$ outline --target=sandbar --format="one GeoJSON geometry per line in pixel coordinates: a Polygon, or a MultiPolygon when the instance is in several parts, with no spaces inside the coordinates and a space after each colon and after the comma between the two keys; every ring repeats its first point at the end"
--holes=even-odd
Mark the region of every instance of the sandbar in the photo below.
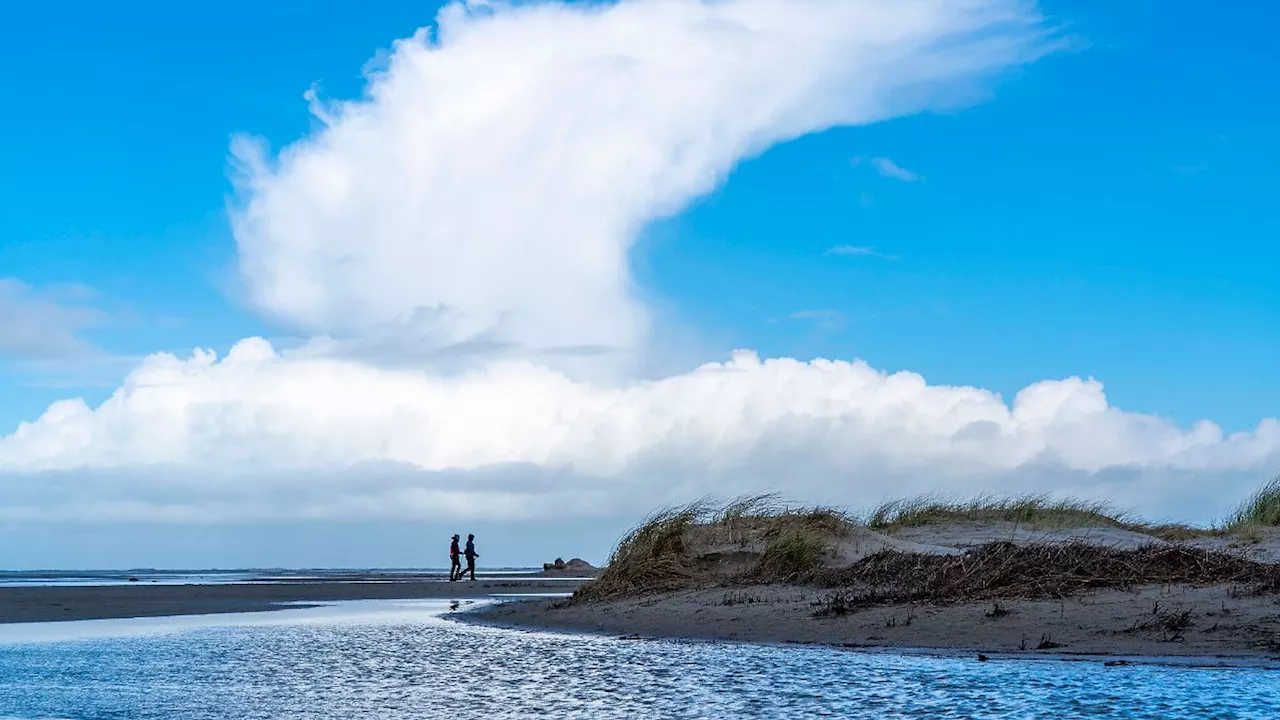
{"type": "Polygon", "coordinates": [[[480,578],[473,582],[450,583],[440,579],[407,579],[388,582],[381,576],[344,575],[341,580],[298,580],[286,582],[256,582],[213,584],[152,585],[144,584],[97,586],[34,586],[0,587],[0,623],[42,622],[266,611],[337,601],[383,599],[479,598],[511,594],[550,594],[571,592],[583,583],[581,579],[531,576],[480,578]]]}

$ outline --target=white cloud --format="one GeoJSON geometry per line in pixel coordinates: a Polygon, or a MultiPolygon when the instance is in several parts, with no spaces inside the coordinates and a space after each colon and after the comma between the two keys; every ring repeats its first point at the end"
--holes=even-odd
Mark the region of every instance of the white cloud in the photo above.
{"type": "Polygon", "coordinates": [[[14,278],[0,278],[0,360],[40,361],[63,360],[94,352],[94,346],[80,336],[80,332],[106,321],[106,313],[86,303],[95,297],[90,289],[79,286],[72,286],[36,289],[14,278]]]}
{"type": "Polygon", "coordinates": [[[971,98],[988,75],[1035,56],[1040,31],[1033,5],[1019,0],[627,0],[615,4],[453,5],[442,12],[437,42],[423,33],[399,43],[360,101],[312,106],[326,128],[273,156],[247,139],[235,144],[239,194],[232,218],[246,287],[262,311],[317,338],[283,354],[260,339],[243,340],[220,362],[210,353],[150,356],[101,407],[65,400],[0,440],[0,519],[166,519],[178,521],[292,517],[515,517],[627,512],[702,495],[777,489],[806,500],[860,503],[916,490],[1058,489],[1136,498],[1156,496],[1175,512],[1202,511],[1213,483],[1242,487],[1280,458],[1280,425],[1266,420],[1252,433],[1225,436],[1209,422],[1185,428],[1109,406],[1098,383],[1073,379],[1032,384],[1010,404],[982,389],[930,386],[913,373],[886,375],[858,362],[759,360],[751,353],[655,381],[592,381],[582,368],[644,348],[650,317],[633,292],[628,265],[629,246],[640,228],[716,187],[736,163],[781,141],[834,125],[865,123],[971,98]]]}
{"type": "Polygon", "coordinates": [[[527,362],[496,363],[448,378],[420,370],[383,369],[348,360],[278,353],[264,340],[241,341],[221,362],[203,350],[184,360],[161,354],[147,359],[112,397],[94,410],[77,400],[59,403],[0,442],[0,515],[7,519],[97,516],[183,519],[456,514],[473,517],[602,513],[712,493],[778,488],[797,497],[860,504],[907,491],[1038,490],[1072,488],[1168,504],[1171,512],[1204,513],[1199,495],[1230,496],[1222,484],[1235,482],[1238,492],[1280,461],[1280,422],[1265,420],[1254,432],[1226,435],[1210,422],[1182,428],[1157,417],[1123,412],[1109,405],[1099,383],[1075,378],[1029,385],[1007,405],[998,395],[978,388],[931,386],[915,373],[884,374],[860,362],[761,360],[747,351],[683,375],[614,388],[592,385],[527,362]]]}
{"type": "Polygon", "coordinates": [[[917,182],[920,178],[917,174],[900,166],[891,159],[887,158],[874,158],[871,162],[876,169],[882,176],[887,177],[905,182],[917,182]]]}
{"type": "MultiPolygon", "coordinates": [[[[644,346],[649,317],[634,293],[627,260],[631,242],[648,221],[673,213],[717,186],[736,163],[779,142],[835,125],[864,124],[970,98],[989,75],[1039,54],[1042,35],[1034,5],[1022,0],[627,0],[611,4],[451,5],[441,12],[434,36],[425,30],[396,44],[383,70],[372,74],[363,99],[326,105],[307,95],[325,129],[270,157],[260,145],[243,138],[234,145],[240,198],[233,215],[241,266],[252,299],[265,311],[303,331],[333,336],[341,349],[354,337],[376,336],[376,354],[432,359],[456,345],[504,356],[556,358],[563,348],[590,348],[615,361],[644,346]]],[[[358,356],[367,356],[372,345],[360,340],[358,356]]]]}
{"type": "Polygon", "coordinates": [[[882,253],[872,246],[838,245],[828,249],[824,254],[829,255],[860,257],[870,257],[879,258],[887,260],[898,260],[900,256],[882,253]]]}
{"type": "Polygon", "coordinates": [[[921,180],[920,176],[916,173],[900,166],[892,159],[885,157],[866,158],[858,155],[851,160],[851,166],[859,166],[866,160],[881,176],[909,183],[921,180]]]}
{"type": "Polygon", "coordinates": [[[870,246],[839,245],[828,249],[825,254],[836,255],[859,256],[873,256],[877,255],[875,248],[870,246]]]}
{"type": "Polygon", "coordinates": [[[794,312],[789,315],[789,319],[794,320],[811,322],[821,329],[829,331],[836,331],[842,329],[846,324],[848,319],[843,312],[832,309],[809,309],[794,312]]]}

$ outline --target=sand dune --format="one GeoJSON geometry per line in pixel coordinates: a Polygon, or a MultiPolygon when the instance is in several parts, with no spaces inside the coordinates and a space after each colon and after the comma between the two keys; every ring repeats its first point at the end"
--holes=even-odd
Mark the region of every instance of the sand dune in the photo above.
{"type": "Polygon", "coordinates": [[[1085,506],[1054,509],[1053,522],[949,519],[869,527],[833,510],[750,512],[752,506],[725,509],[700,506],[659,515],[624,539],[598,581],[584,586],[571,601],[504,603],[472,613],[471,620],[514,626],[638,636],[897,647],[965,649],[983,653],[1066,653],[1106,655],[1280,657],[1280,529],[1250,526],[1246,532],[1153,526],[1123,522],[1085,506]]]}

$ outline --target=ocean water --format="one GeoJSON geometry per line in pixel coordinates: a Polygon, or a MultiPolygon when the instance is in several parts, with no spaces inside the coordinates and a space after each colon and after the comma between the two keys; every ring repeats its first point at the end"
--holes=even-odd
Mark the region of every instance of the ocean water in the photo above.
{"type": "MultiPolygon", "coordinates": [[[[282,583],[306,581],[378,582],[427,581],[446,581],[448,572],[447,568],[425,568],[421,569],[401,569],[337,570],[325,569],[303,570],[217,570],[197,571],[141,570],[105,571],[0,571],[0,587],[63,586],[104,586],[140,584],[180,585],[187,584],[221,584],[251,582],[271,582],[282,583]]],[[[477,570],[477,577],[491,578],[520,577],[530,575],[540,571],[532,568],[493,568],[477,570]]],[[[545,579],[571,581],[579,578],[567,577],[545,579]]]]}
{"type": "Polygon", "coordinates": [[[1261,669],[1216,669],[1143,665],[1108,668],[1097,662],[1002,660],[980,663],[971,658],[861,652],[827,648],[637,641],[480,627],[447,619],[445,601],[378,601],[254,614],[0,626],[0,718],[489,718],[560,717],[601,718],[807,718],[824,716],[858,718],[1272,718],[1280,715],[1280,672],[1261,669]]]}

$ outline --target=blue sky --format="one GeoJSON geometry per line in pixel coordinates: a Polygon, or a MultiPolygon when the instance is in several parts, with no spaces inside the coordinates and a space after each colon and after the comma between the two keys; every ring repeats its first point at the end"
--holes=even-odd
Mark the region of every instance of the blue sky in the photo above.
{"type": "MultiPolygon", "coordinates": [[[[1212,14],[1190,2],[1049,2],[1044,8],[1083,43],[1002,81],[991,101],[951,114],[915,116],[862,128],[838,129],[777,147],[741,167],[724,189],[649,231],[635,258],[639,282],[672,316],[701,333],[711,348],[753,347],[768,355],[864,357],[877,367],[914,369],[933,382],[979,385],[1009,394],[1038,379],[1080,375],[1102,379],[1114,404],[1179,419],[1212,418],[1229,428],[1245,428],[1280,407],[1280,384],[1272,370],[1280,345],[1280,291],[1276,286],[1280,141],[1280,88],[1268,77],[1280,59],[1267,34],[1280,12],[1263,3],[1237,3],[1212,14]],[[921,177],[914,183],[884,177],[854,157],[887,157],[921,177]],[[894,257],[823,255],[837,245],[865,246],[894,257]],[[800,319],[821,310],[835,323],[800,319]]],[[[224,214],[227,145],[233,133],[252,132],[283,145],[312,126],[300,94],[315,82],[329,96],[358,94],[361,67],[377,50],[432,19],[430,3],[382,3],[375,12],[353,3],[98,4],[22,4],[0,30],[0,79],[15,108],[0,120],[0,188],[10,209],[0,220],[0,274],[37,286],[74,283],[94,288],[113,317],[85,334],[110,354],[131,356],[198,346],[224,349],[238,338],[275,331],[239,302],[232,264],[235,252],[224,214]]],[[[10,364],[1,378],[0,426],[11,429],[57,398],[77,394],[100,400],[128,365],[92,372],[93,386],[74,387],[81,373],[53,382],[10,364]]]]}
{"type": "MultiPolygon", "coordinates": [[[[1208,418],[1233,432],[1280,413],[1280,285],[1280,215],[1280,86],[1273,77],[1280,55],[1271,36],[1280,14],[1270,3],[1115,2],[1047,0],[1040,7],[1071,40],[1071,48],[1002,76],[982,101],[963,108],[820,132],[772,148],[738,167],[725,185],[678,215],[652,223],[632,252],[631,267],[640,292],[677,348],[657,373],[681,372],[744,347],[769,357],[866,359],[876,369],[918,371],[932,384],[974,385],[1006,397],[1037,381],[1078,376],[1102,380],[1112,406],[1167,417],[1182,425],[1208,418]]],[[[0,29],[0,80],[11,109],[0,117],[0,194],[0,276],[24,283],[28,299],[94,310],[95,318],[73,328],[88,351],[51,362],[15,351],[0,356],[0,438],[60,398],[83,396],[92,406],[106,398],[141,357],[160,350],[184,355],[197,346],[225,351],[242,337],[290,335],[252,307],[237,276],[235,243],[227,216],[229,143],[239,133],[258,135],[277,148],[318,130],[301,94],[314,85],[327,98],[356,97],[364,84],[360,69],[378,53],[432,20],[439,3],[250,2],[104,4],[78,1],[9,7],[0,29]]]]}
{"type": "MultiPolygon", "coordinates": [[[[932,382],[974,384],[1011,393],[1038,378],[1083,375],[1104,380],[1114,405],[1189,420],[1208,417],[1241,429],[1280,407],[1274,360],[1280,347],[1280,287],[1272,280],[1280,259],[1280,219],[1272,209],[1280,195],[1280,141],[1272,130],[1280,119],[1280,86],[1265,77],[1280,58],[1257,25],[1234,14],[1203,13],[1194,3],[1080,3],[1047,4],[1089,45],[1039,64],[1001,86],[994,101],[951,115],[918,116],[804,139],[743,167],[721,193],[674,222],[648,261],[653,282],[707,327],[732,329],[766,352],[866,357],[879,367],[916,369],[932,382]],[[841,332],[823,333],[804,323],[760,324],[800,308],[838,310],[850,319],[841,332]],[[887,156],[924,179],[906,184],[848,164],[849,156],[887,156]],[[873,247],[900,260],[852,257],[835,262],[822,251],[839,243],[873,247]]],[[[1278,11],[1253,2],[1252,13],[1262,25],[1278,11]]]]}

